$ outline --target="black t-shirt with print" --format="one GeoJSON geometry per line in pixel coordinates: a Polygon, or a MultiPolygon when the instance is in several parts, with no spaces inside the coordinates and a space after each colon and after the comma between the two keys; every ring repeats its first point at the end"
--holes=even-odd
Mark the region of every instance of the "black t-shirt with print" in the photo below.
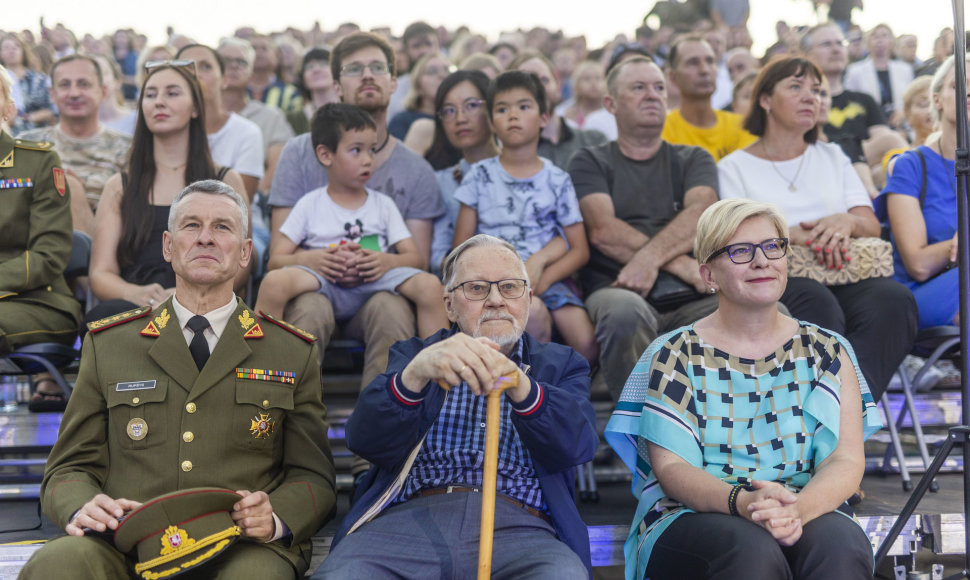
{"type": "Polygon", "coordinates": [[[871,96],[860,92],[845,90],[840,94],[833,97],[828,122],[824,127],[824,131],[829,140],[840,145],[845,153],[855,162],[865,160],[857,158],[862,149],[861,142],[869,137],[869,127],[876,125],[886,124],[886,119],[879,106],[871,96]]]}

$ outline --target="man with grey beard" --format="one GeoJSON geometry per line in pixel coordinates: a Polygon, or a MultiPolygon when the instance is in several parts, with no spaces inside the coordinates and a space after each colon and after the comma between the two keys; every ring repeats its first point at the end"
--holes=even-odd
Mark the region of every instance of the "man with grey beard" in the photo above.
{"type": "Polygon", "coordinates": [[[508,242],[486,235],[476,235],[454,249],[444,262],[445,292],[443,298],[452,327],[425,339],[402,340],[391,348],[387,370],[364,389],[346,426],[347,447],[373,464],[358,486],[355,500],[334,541],[331,553],[312,578],[394,578],[473,577],[476,572],[484,456],[486,396],[501,376],[518,378],[501,399],[497,497],[492,572],[495,577],[512,578],[584,579],[591,577],[588,533],[573,500],[574,468],[592,458],[597,442],[594,412],[589,400],[589,366],[583,357],[565,345],[540,343],[524,332],[532,293],[524,264],[508,242]]]}

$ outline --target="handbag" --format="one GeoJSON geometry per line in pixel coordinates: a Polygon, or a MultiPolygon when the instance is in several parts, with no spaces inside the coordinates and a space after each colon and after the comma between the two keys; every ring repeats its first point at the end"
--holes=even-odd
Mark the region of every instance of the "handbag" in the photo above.
{"type": "Polygon", "coordinates": [[[675,309],[687,303],[705,297],[692,286],[676,276],[665,271],[660,271],[653,286],[647,296],[647,301],[659,311],[663,312],[675,309]]]}
{"type": "Polygon", "coordinates": [[[894,272],[893,249],[890,242],[876,237],[850,238],[848,255],[852,261],[844,262],[841,270],[832,270],[817,261],[817,253],[807,246],[791,245],[789,260],[789,276],[809,278],[829,286],[851,284],[867,278],[892,276],[894,272]]]}

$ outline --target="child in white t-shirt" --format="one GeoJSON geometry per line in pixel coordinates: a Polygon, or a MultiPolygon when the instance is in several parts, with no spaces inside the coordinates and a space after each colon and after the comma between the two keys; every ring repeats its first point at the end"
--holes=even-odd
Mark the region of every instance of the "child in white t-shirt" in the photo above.
{"type": "Polygon", "coordinates": [[[314,291],[329,297],[337,320],[350,319],[375,292],[386,291],[401,294],[417,306],[418,333],[424,338],[450,325],[444,308],[443,288],[438,278],[418,268],[423,261],[400,212],[391,197],[364,187],[373,170],[377,128],[368,113],[353,105],[331,103],[318,110],[312,121],[311,136],[318,160],[328,169],[329,185],[307,193],[296,203],[279,231],[284,235],[270,249],[269,270],[259,289],[256,310],[281,318],[287,301],[303,293],[314,291]]]}

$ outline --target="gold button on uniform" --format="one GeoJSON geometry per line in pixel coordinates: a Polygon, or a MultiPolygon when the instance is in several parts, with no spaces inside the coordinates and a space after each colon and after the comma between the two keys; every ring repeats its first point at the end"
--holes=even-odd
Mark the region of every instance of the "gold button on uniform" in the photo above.
{"type": "Polygon", "coordinates": [[[187,460],[181,463],[181,467],[182,471],[187,472],[191,471],[193,467],[192,462],[187,460]]]}
{"type": "Polygon", "coordinates": [[[270,404],[271,403],[267,400],[264,400],[262,403],[263,408],[268,408],[270,404]]]}
{"type": "Polygon", "coordinates": [[[187,412],[191,414],[196,412],[197,408],[196,404],[194,402],[190,402],[186,404],[185,408],[187,412]]]}
{"type": "Polygon", "coordinates": [[[183,440],[187,443],[193,442],[194,438],[194,434],[190,431],[186,431],[182,436],[183,440]]]}
{"type": "Polygon", "coordinates": [[[137,404],[140,402],[140,398],[138,397],[134,397],[132,401],[133,404],[137,404]]]}

